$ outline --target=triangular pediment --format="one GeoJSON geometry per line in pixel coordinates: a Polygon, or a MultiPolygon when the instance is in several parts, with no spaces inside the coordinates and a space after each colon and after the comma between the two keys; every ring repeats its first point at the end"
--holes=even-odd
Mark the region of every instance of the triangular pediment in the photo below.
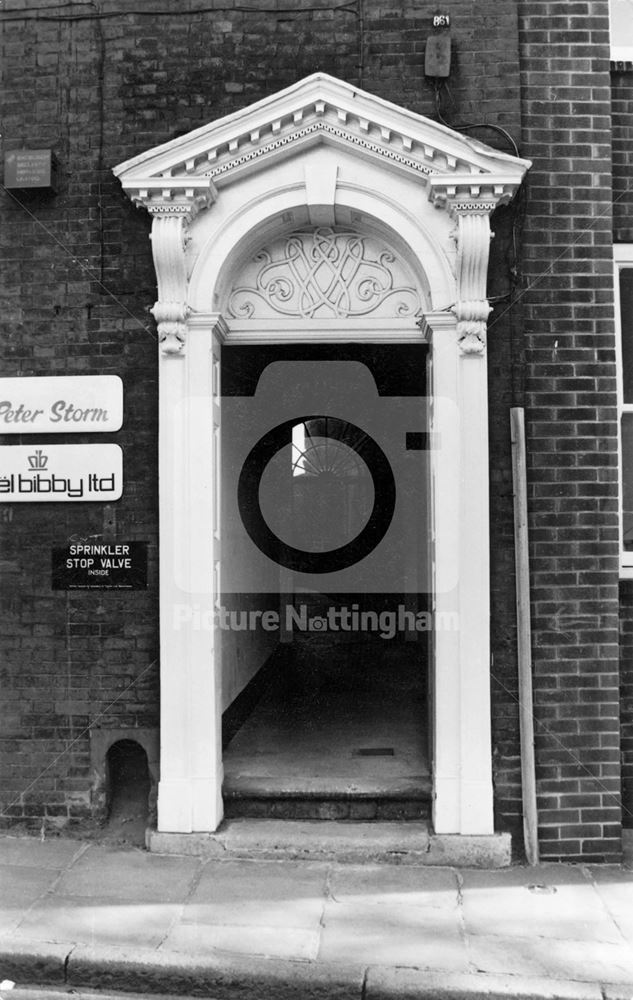
{"type": "Polygon", "coordinates": [[[187,205],[205,205],[214,200],[218,190],[245,175],[322,142],[416,178],[427,187],[430,200],[441,206],[452,201],[474,199],[500,204],[511,199],[531,163],[500,152],[429,119],[409,111],[323,73],[316,73],[284,90],[243,109],[139,155],[113,169],[131,199],[153,212],[183,211],[187,205]]]}

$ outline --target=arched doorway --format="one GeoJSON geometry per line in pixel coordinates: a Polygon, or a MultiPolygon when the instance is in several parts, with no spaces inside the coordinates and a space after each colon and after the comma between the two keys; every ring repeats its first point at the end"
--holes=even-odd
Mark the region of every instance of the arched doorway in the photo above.
{"type": "MultiPolygon", "coordinates": [[[[422,344],[428,347],[429,378],[430,492],[432,651],[433,824],[440,833],[488,834],[493,831],[490,734],[486,320],[486,282],[491,210],[512,198],[529,164],[489,149],[443,127],[320,73],[254,106],[121,165],[115,171],[132,198],[153,213],[152,245],[160,293],[154,310],[161,340],[160,432],[162,753],[158,811],[161,832],[215,831],[223,816],[221,727],[223,675],[217,614],[221,609],[221,359],[222,345],[274,344],[422,344]],[[290,290],[277,280],[272,316],[240,312],[237,279],[262,248],[293,234],[319,231],[385,241],[413,283],[421,307],[398,312],[331,315],[304,307],[302,316],[284,314],[290,290]]],[[[386,287],[375,277],[364,290],[386,287]]],[[[255,289],[270,288],[260,273],[255,289]]]]}

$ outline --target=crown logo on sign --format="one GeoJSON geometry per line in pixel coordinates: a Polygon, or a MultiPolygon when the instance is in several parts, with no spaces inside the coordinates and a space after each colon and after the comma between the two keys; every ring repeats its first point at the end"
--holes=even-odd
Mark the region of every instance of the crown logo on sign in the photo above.
{"type": "Polygon", "coordinates": [[[33,455],[28,456],[29,469],[34,470],[41,470],[46,469],[48,461],[48,456],[44,455],[41,449],[37,449],[33,455]]]}

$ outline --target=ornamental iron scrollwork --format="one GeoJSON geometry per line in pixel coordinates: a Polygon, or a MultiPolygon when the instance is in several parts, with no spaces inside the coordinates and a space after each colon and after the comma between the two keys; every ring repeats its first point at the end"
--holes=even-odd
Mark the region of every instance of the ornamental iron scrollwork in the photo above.
{"type": "Polygon", "coordinates": [[[251,262],[229,295],[228,312],[232,318],[247,319],[280,316],[301,319],[336,319],[366,316],[377,311],[380,316],[402,317],[415,316],[421,308],[420,299],[411,276],[393,251],[380,246],[375,239],[350,231],[321,227],[314,230],[294,232],[260,251],[251,262]]]}

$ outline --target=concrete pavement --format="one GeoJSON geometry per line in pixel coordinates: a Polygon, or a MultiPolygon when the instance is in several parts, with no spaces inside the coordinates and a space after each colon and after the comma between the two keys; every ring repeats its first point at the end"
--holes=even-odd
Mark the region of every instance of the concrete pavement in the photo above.
{"type": "Polygon", "coordinates": [[[523,1000],[633,1000],[633,871],[618,867],[554,865],[483,870],[391,864],[166,856],[68,839],[44,840],[5,836],[0,837],[0,980],[15,981],[15,990],[0,989],[1,1000],[33,996],[28,987],[43,987],[46,998],[96,989],[212,998],[216,1000],[309,1000],[323,997],[350,1000],[515,998],[523,1000]]]}

